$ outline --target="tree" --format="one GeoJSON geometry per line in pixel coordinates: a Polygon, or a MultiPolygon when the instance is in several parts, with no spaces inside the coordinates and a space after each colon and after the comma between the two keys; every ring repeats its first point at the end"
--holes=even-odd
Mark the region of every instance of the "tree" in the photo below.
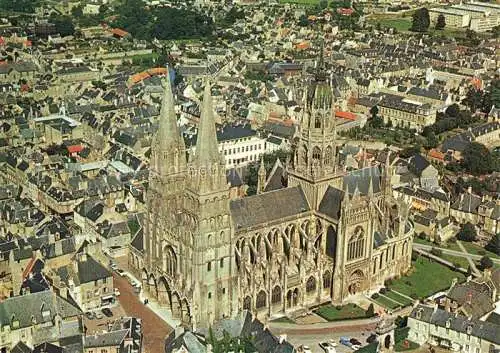
{"type": "Polygon", "coordinates": [[[435,28],[438,30],[443,30],[445,28],[446,24],[446,20],[444,15],[443,14],[439,14],[439,16],[438,16],[435,28]]]}
{"type": "Polygon", "coordinates": [[[480,260],[480,265],[483,270],[485,269],[489,269],[493,267],[494,265],[493,261],[487,256],[483,256],[480,260]]]}
{"type": "Polygon", "coordinates": [[[424,7],[417,10],[415,12],[412,17],[412,23],[411,30],[417,32],[426,32],[428,29],[430,25],[430,18],[428,10],[424,7]]]}
{"type": "Polygon", "coordinates": [[[76,6],[72,8],[71,13],[73,17],[75,17],[79,18],[83,16],[83,10],[82,6],[76,6]]]}
{"type": "Polygon", "coordinates": [[[476,142],[472,142],[464,149],[462,165],[469,173],[476,175],[483,175],[495,170],[498,168],[498,164],[499,162],[497,158],[493,158],[493,156],[489,150],[482,144],[476,142]]]}
{"type": "Polygon", "coordinates": [[[373,302],[372,304],[371,302],[367,310],[366,311],[366,317],[373,317],[375,314],[373,302]]]}
{"type": "Polygon", "coordinates": [[[456,117],[459,115],[460,109],[458,105],[458,104],[455,103],[447,107],[445,112],[446,114],[447,115],[451,117],[456,117]]]}
{"type": "Polygon", "coordinates": [[[61,16],[59,17],[53,17],[49,20],[55,25],[56,30],[62,37],[67,36],[74,35],[75,31],[75,27],[70,16],[61,16]]]}
{"type": "Polygon", "coordinates": [[[305,16],[304,14],[299,17],[299,21],[298,25],[302,27],[305,27],[309,25],[309,21],[306,15],[305,16]]]}
{"type": "Polygon", "coordinates": [[[473,226],[470,222],[466,222],[468,223],[463,224],[458,234],[457,235],[457,239],[461,240],[462,241],[471,242],[476,240],[477,234],[476,230],[474,224],[473,226]]]}
{"type": "Polygon", "coordinates": [[[328,0],[320,0],[317,5],[317,9],[320,11],[326,9],[328,6],[328,0]]]}
{"type": "Polygon", "coordinates": [[[485,247],[485,249],[496,254],[500,256],[500,233],[496,233],[498,234],[495,234],[485,247]]]}

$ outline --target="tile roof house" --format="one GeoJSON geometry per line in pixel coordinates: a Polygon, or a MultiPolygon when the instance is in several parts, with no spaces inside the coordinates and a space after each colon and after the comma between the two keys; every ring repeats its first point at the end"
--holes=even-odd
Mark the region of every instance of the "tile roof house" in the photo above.
{"type": "Polygon", "coordinates": [[[44,291],[42,292],[9,298],[0,303],[0,323],[2,332],[9,332],[4,338],[0,344],[0,349],[5,349],[9,351],[21,340],[27,347],[33,347],[46,342],[58,344],[61,339],[77,335],[81,335],[83,328],[81,318],[82,313],[80,309],[65,299],[51,291],[44,291]]]}

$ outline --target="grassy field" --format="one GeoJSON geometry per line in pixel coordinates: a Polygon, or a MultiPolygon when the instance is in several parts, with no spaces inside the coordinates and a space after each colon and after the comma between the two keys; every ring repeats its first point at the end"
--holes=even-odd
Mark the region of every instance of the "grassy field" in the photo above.
{"type": "Polygon", "coordinates": [[[404,306],[412,305],[413,301],[394,292],[389,290],[384,295],[400,303],[404,306]]]}
{"type": "Polygon", "coordinates": [[[293,324],[296,322],[291,319],[285,316],[278,318],[270,321],[273,321],[271,322],[284,323],[289,323],[293,324]]]}
{"type": "MultiPolygon", "coordinates": [[[[484,256],[485,254],[491,258],[500,258],[499,256],[491,252],[476,244],[462,241],[462,244],[469,254],[484,256]]],[[[420,239],[419,237],[415,237],[413,242],[417,243],[432,246],[439,248],[448,249],[461,252],[461,250],[457,243],[450,242],[438,245],[424,239],[420,239]]]]}
{"type": "Polygon", "coordinates": [[[377,299],[373,299],[376,303],[387,309],[395,309],[402,306],[380,295],[377,299]]]}
{"type": "Polygon", "coordinates": [[[288,3],[292,4],[305,5],[310,6],[314,6],[318,4],[319,2],[319,0],[279,0],[279,3],[284,4],[288,3]]]}
{"type": "Polygon", "coordinates": [[[396,352],[408,351],[413,350],[418,348],[419,346],[417,343],[410,341],[406,339],[408,335],[409,331],[409,330],[408,326],[404,328],[397,328],[395,331],[395,344],[394,348],[396,352]]]}
{"type": "Polygon", "coordinates": [[[333,321],[353,319],[367,318],[365,310],[358,306],[354,304],[347,304],[340,307],[338,310],[336,306],[329,304],[328,305],[322,306],[315,310],[314,312],[328,321],[333,321]]]}
{"type": "Polygon", "coordinates": [[[409,274],[393,281],[388,287],[408,296],[422,298],[427,297],[439,291],[449,288],[453,279],[456,278],[460,281],[464,280],[465,276],[463,274],[454,271],[445,266],[444,266],[425,258],[421,257],[412,263],[413,267],[409,274]]]}

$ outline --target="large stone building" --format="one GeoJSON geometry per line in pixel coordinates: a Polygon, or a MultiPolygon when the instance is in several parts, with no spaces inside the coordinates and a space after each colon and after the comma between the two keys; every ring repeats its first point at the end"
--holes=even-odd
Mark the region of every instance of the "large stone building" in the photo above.
{"type": "Polygon", "coordinates": [[[210,84],[206,83],[195,152],[186,159],[185,146],[178,129],[170,83],[166,84],[159,129],[154,140],[150,168],[150,185],[147,195],[147,216],[144,221],[143,243],[133,239],[130,264],[142,273],[143,288],[185,324],[196,327],[203,326],[246,309],[263,319],[305,309],[326,302],[342,303],[351,295],[370,291],[382,285],[386,279],[402,275],[410,268],[413,226],[408,220],[408,205],[393,198],[389,180],[392,167],[388,160],[383,168],[369,167],[346,174],[341,167],[337,167],[336,128],[332,113],[333,100],[331,84],[321,65],[304,90],[303,109],[300,137],[294,149],[293,160],[288,165],[288,186],[237,200],[230,200],[224,157],[218,150],[210,84]]]}

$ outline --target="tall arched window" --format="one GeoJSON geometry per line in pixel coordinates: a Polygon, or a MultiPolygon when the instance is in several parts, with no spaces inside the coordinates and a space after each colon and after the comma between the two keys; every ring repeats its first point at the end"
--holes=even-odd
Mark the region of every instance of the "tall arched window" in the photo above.
{"type": "Polygon", "coordinates": [[[316,279],[312,276],[307,280],[306,285],[306,292],[309,293],[315,291],[316,287],[316,279]]]}
{"type": "Polygon", "coordinates": [[[317,146],[313,148],[313,161],[319,161],[321,158],[321,149],[317,146]]]}
{"type": "Polygon", "coordinates": [[[328,271],[326,271],[323,276],[323,288],[325,289],[329,289],[331,286],[331,282],[332,278],[331,277],[331,273],[328,271]]]}
{"type": "Polygon", "coordinates": [[[265,291],[261,290],[258,294],[256,300],[256,309],[259,309],[265,307],[267,302],[266,298],[267,294],[265,291]]]}
{"type": "Polygon", "coordinates": [[[364,256],[364,244],[365,242],[364,231],[362,227],[358,226],[355,230],[353,235],[351,237],[348,244],[348,251],[347,258],[348,260],[352,260],[360,258],[364,256]]]}
{"type": "Polygon", "coordinates": [[[332,161],[332,147],[330,146],[328,146],[325,151],[325,157],[324,159],[325,165],[330,165],[332,161]]]}
{"type": "Polygon", "coordinates": [[[322,125],[321,118],[322,117],[316,116],[315,120],[315,124],[314,127],[318,129],[319,127],[320,129],[322,125]]]}
{"type": "Polygon", "coordinates": [[[170,246],[169,246],[164,249],[164,269],[166,273],[170,276],[175,276],[177,270],[176,255],[172,247],[170,246]]]}
{"type": "Polygon", "coordinates": [[[272,304],[277,304],[281,302],[281,290],[280,286],[275,286],[272,292],[272,304]]]}

